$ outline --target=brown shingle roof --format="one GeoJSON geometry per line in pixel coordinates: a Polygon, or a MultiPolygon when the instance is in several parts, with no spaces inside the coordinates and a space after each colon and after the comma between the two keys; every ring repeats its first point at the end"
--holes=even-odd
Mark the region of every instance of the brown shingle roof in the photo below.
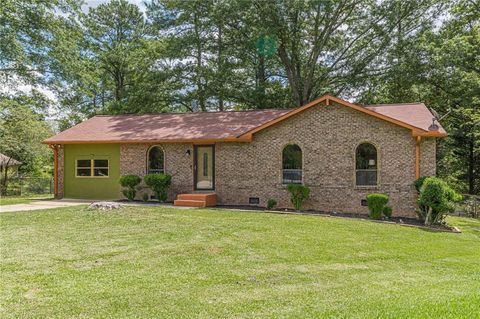
{"type": "Polygon", "coordinates": [[[204,140],[219,140],[233,138],[251,129],[287,113],[290,109],[268,109],[262,110],[230,112],[232,111],[218,112],[178,113],[169,113],[138,115],[95,116],[46,140],[45,143],[52,144],[58,143],[107,142],[135,142],[162,141],[169,142],[204,140]]]}
{"type": "Polygon", "coordinates": [[[273,109],[231,112],[168,113],[139,115],[96,116],[58,134],[44,141],[48,144],[117,143],[161,142],[250,141],[253,134],[318,104],[325,101],[327,104],[331,101],[406,128],[411,129],[412,133],[427,136],[445,136],[446,132],[438,122],[439,130],[435,132],[429,131],[433,116],[424,103],[371,105],[364,107],[330,96],[326,95],[299,108],[291,109],[273,109]]]}
{"type": "Polygon", "coordinates": [[[22,164],[22,162],[16,160],[5,155],[0,153],[0,166],[7,166],[5,165],[12,166],[18,166],[22,164]]]}
{"type": "MultiPolygon", "coordinates": [[[[428,131],[430,126],[432,123],[433,115],[427,107],[422,103],[405,103],[401,104],[387,104],[369,105],[364,108],[366,108],[376,112],[398,120],[424,130],[428,131]]],[[[437,122],[436,123],[439,127],[438,133],[446,134],[446,132],[442,126],[437,122]]]]}

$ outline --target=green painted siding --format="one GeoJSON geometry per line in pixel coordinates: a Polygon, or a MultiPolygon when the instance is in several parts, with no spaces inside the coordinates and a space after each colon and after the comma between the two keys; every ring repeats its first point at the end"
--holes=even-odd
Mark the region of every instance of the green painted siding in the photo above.
{"type": "Polygon", "coordinates": [[[65,171],[64,188],[64,197],[69,198],[100,199],[116,199],[120,198],[120,188],[119,184],[120,170],[120,146],[117,144],[86,144],[82,145],[65,145],[65,157],[64,167],[65,171]],[[75,168],[77,159],[109,159],[109,177],[76,177],[75,168]]]}

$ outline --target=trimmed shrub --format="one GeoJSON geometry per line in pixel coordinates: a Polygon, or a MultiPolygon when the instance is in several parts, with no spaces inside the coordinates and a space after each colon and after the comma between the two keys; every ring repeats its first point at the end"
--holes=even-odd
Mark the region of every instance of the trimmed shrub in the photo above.
{"type": "Polygon", "coordinates": [[[369,217],[373,219],[380,219],[384,210],[384,209],[387,204],[389,200],[389,199],[388,195],[379,193],[373,193],[367,195],[367,202],[369,210],[369,217]]]}
{"type": "Polygon", "coordinates": [[[144,193],[143,192],[142,199],[144,202],[148,202],[149,198],[149,194],[148,193],[144,193]]]}
{"type": "Polygon", "coordinates": [[[428,177],[429,176],[425,176],[418,178],[414,183],[415,188],[418,194],[420,193],[420,190],[424,182],[428,177]]]}
{"type": "Polygon", "coordinates": [[[135,175],[125,175],[120,177],[120,185],[125,188],[122,191],[123,195],[130,201],[134,201],[136,194],[136,186],[140,184],[141,183],[141,179],[139,176],[135,175]]]}
{"type": "Polygon", "coordinates": [[[387,217],[387,218],[391,218],[392,216],[393,211],[392,207],[388,206],[385,206],[383,210],[383,215],[387,217]]]}
{"type": "Polygon", "coordinates": [[[418,199],[418,204],[419,208],[418,213],[419,217],[424,221],[426,225],[438,224],[442,224],[447,214],[452,213],[455,208],[455,203],[461,200],[462,196],[453,190],[449,185],[439,178],[433,177],[427,177],[424,181],[420,189],[420,193],[418,199]]]}
{"type": "Polygon", "coordinates": [[[164,174],[160,174],[148,174],[144,176],[144,181],[147,186],[155,193],[156,197],[159,201],[164,202],[167,200],[167,193],[171,183],[172,175],[164,174]]]}
{"type": "Polygon", "coordinates": [[[277,205],[277,201],[275,199],[271,198],[269,200],[268,198],[267,205],[267,209],[272,209],[277,205]]]}
{"type": "Polygon", "coordinates": [[[296,210],[300,210],[304,202],[305,201],[309,198],[310,192],[310,188],[306,186],[299,184],[288,184],[287,188],[291,195],[291,201],[296,210]]]}

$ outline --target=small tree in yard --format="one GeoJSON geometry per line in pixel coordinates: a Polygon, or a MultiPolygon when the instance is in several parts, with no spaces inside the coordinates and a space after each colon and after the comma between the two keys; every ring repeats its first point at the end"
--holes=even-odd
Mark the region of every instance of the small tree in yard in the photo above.
{"type": "Polygon", "coordinates": [[[155,193],[156,197],[159,201],[164,202],[167,200],[167,192],[171,184],[171,180],[172,176],[167,174],[148,174],[144,176],[144,181],[147,186],[155,193]]]}
{"type": "Polygon", "coordinates": [[[291,195],[291,201],[296,210],[300,210],[304,202],[305,201],[309,198],[310,192],[310,188],[306,186],[299,184],[289,184],[287,188],[291,195]]]}
{"type": "Polygon", "coordinates": [[[125,175],[120,177],[120,185],[125,188],[122,191],[123,195],[130,201],[134,201],[136,194],[136,189],[137,185],[139,185],[141,181],[140,177],[136,175],[125,175]]]}
{"type": "Polygon", "coordinates": [[[461,200],[462,196],[454,191],[447,183],[438,178],[432,177],[427,177],[423,182],[420,188],[418,203],[419,208],[418,213],[419,217],[424,221],[426,225],[438,224],[442,224],[447,214],[453,212],[455,208],[455,203],[461,200]]]}

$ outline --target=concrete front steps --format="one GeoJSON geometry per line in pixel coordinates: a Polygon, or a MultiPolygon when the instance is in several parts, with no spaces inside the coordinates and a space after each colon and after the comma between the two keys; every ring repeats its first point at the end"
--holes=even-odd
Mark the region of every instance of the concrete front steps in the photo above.
{"type": "Polygon", "coordinates": [[[177,199],[174,202],[174,206],[198,207],[209,207],[216,206],[217,198],[216,193],[197,193],[195,194],[181,194],[177,195],[177,199]]]}

